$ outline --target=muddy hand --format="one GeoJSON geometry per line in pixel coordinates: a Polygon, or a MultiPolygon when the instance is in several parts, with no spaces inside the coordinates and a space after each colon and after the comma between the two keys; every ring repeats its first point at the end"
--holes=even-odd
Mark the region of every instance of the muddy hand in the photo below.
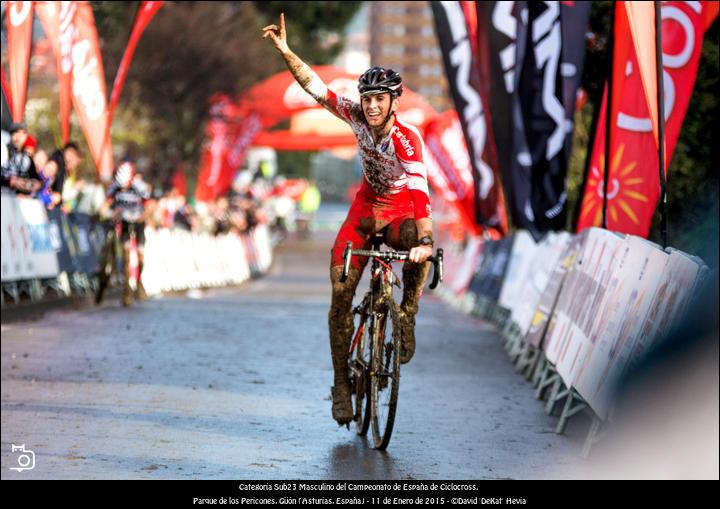
{"type": "Polygon", "coordinates": [[[272,40],[277,50],[282,53],[288,50],[284,17],[284,13],[280,13],[280,26],[274,25],[276,24],[269,25],[263,28],[263,38],[267,38],[269,36],[272,40]]]}

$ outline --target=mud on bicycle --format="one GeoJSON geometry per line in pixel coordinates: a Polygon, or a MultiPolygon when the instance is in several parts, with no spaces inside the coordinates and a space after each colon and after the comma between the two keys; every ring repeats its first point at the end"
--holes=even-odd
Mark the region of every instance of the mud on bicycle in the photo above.
{"type": "MultiPolygon", "coordinates": [[[[375,448],[385,450],[389,443],[393,429],[397,405],[400,380],[400,351],[403,332],[398,318],[399,308],[393,297],[393,285],[400,287],[400,279],[393,271],[390,264],[394,261],[408,261],[410,252],[404,251],[380,251],[383,234],[375,234],[371,240],[371,250],[352,250],[352,242],[347,242],[343,255],[344,263],[341,283],[347,278],[352,256],[364,256],[372,258],[370,288],[359,305],[353,308],[353,315],[359,315],[360,320],[352,338],[348,362],[351,396],[354,412],[354,421],[357,435],[365,436],[371,425],[375,448]]],[[[438,248],[435,255],[428,258],[434,268],[430,289],[434,289],[443,277],[443,250],[438,248]]]]}

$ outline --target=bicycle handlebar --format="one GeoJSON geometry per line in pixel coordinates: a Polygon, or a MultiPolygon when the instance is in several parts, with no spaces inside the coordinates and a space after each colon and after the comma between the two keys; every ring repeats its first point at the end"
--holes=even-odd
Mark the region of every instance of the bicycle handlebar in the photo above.
{"type": "MultiPolygon", "coordinates": [[[[386,251],[364,250],[352,250],[352,241],[348,241],[343,254],[344,262],[343,271],[340,282],[345,282],[349,271],[350,261],[353,255],[360,256],[374,257],[388,261],[404,261],[409,260],[409,252],[405,251],[386,251]]],[[[435,289],[438,283],[443,280],[443,248],[437,248],[435,256],[428,257],[428,261],[432,262],[434,268],[432,281],[430,285],[430,289],[435,289]]]]}

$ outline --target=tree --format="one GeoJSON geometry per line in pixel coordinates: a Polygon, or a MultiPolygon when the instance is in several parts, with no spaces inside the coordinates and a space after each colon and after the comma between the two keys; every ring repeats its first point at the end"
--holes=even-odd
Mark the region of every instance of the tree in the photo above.
{"type": "MultiPolygon", "coordinates": [[[[286,12],[291,43],[313,64],[326,63],[339,51],[342,41],[334,37],[355,12],[358,2],[166,2],[146,29],[133,60],[118,109],[127,109],[150,120],[144,150],[153,160],[152,168],[157,182],[168,177],[178,161],[185,161],[190,182],[195,181],[208,115],[208,102],[213,93],[222,92],[235,95],[255,83],[285,68],[272,45],[261,37],[261,27],[276,20],[281,7],[286,12]]],[[[129,36],[138,2],[94,2],[93,7],[100,36],[103,42],[103,54],[108,83],[112,83],[129,36]]]]}

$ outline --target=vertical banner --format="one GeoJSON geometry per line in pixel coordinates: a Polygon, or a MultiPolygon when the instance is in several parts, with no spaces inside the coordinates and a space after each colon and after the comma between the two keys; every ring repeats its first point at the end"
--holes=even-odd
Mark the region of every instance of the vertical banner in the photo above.
{"type": "MultiPolygon", "coordinates": [[[[615,27],[612,109],[607,195],[607,229],[647,237],[659,195],[659,166],[656,143],[634,48],[626,16],[617,16],[619,25],[615,27]]],[[[664,103],[665,114],[666,166],[669,165],[692,93],[698,68],[704,33],[718,13],[718,2],[661,2],[662,24],[664,103]]],[[[578,224],[578,230],[601,225],[604,189],[606,92],[602,104],[593,143],[578,224]]]]}
{"type": "Polygon", "coordinates": [[[528,230],[537,241],[547,232],[564,228],[567,196],[565,182],[571,144],[577,91],[583,67],[585,30],[591,5],[581,2],[520,2],[477,2],[478,45],[481,79],[489,88],[492,128],[497,145],[501,170],[513,221],[516,226],[528,230]]]}
{"type": "Polygon", "coordinates": [[[566,133],[565,140],[565,156],[568,161],[571,153],[574,128],[574,119],[579,88],[580,88],[586,50],[585,36],[587,32],[591,9],[591,2],[564,2],[560,2],[562,45],[561,75],[562,79],[562,97],[565,110],[566,133]]]}
{"type": "Polygon", "coordinates": [[[70,117],[72,101],[72,50],[75,39],[75,14],[77,10],[76,1],[48,1],[46,2],[36,2],[35,8],[46,35],[50,42],[56,58],[58,81],[60,117],[62,138],[64,143],[68,143],[70,136],[70,117]]]}
{"type": "Polygon", "coordinates": [[[202,153],[196,191],[196,200],[201,201],[211,201],[218,197],[223,191],[228,189],[231,183],[232,176],[227,157],[231,136],[229,123],[226,114],[231,105],[231,98],[225,95],[217,95],[211,98],[210,117],[207,127],[206,145],[202,153]]]}
{"type": "Polygon", "coordinates": [[[9,86],[7,83],[5,75],[4,67],[0,66],[0,82],[2,94],[2,101],[1,105],[2,109],[2,114],[0,118],[3,130],[9,130],[12,119],[12,98],[9,91],[9,86]]]}
{"type": "Polygon", "coordinates": [[[444,199],[457,208],[464,227],[471,233],[479,234],[480,232],[475,222],[474,211],[474,186],[472,169],[469,155],[458,116],[454,110],[448,110],[426,125],[424,138],[426,147],[429,153],[428,162],[428,177],[435,188],[442,194],[444,199]]]}
{"type": "Polygon", "coordinates": [[[77,5],[77,11],[75,17],[76,38],[72,47],[72,95],[74,106],[87,141],[91,154],[101,178],[106,179],[112,178],[113,164],[109,129],[105,79],[94,16],[88,1],[79,1],[77,5]]]}
{"type": "Polygon", "coordinates": [[[445,65],[449,85],[469,151],[473,173],[475,206],[474,217],[477,224],[494,228],[505,234],[507,230],[502,203],[502,189],[498,171],[498,165],[490,162],[493,155],[488,138],[489,127],[486,115],[486,106],[483,102],[477,70],[477,55],[473,55],[473,45],[466,15],[460,2],[455,1],[431,2],[438,37],[445,65]]]}
{"type": "Polygon", "coordinates": [[[109,110],[110,123],[112,122],[113,114],[123,88],[129,67],[138,43],[144,31],[149,23],[157,12],[163,5],[164,1],[142,1],[137,15],[129,41],[116,75],[112,89],[109,110]]]}
{"type": "Polygon", "coordinates": [[[32,41],[33,1],[10,1],[7,6],[6,17],[10,86],[12,101],[12,118],[14,122],[21,122],[24,117],[27,89],[27,81],[32,41]]]}

